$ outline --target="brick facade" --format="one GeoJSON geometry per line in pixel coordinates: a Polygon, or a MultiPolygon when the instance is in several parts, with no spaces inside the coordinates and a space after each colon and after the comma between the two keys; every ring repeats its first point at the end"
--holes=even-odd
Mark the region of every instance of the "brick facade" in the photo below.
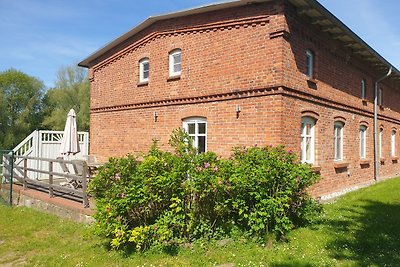
{"type": "MultiPolygon", "coordinates": [[[[300,15],[289,1],[280,0],[247,5],[157,21],[113,48],[92,60],[88,65],[91,84],[91,137],[90,152],[101,162],[112,156],[121,156],[131,152],[146,151],[151,144],[152,139],[157,139],[162,148],[168,149],[169,135],[174,128],[182,127],[182,120],[189,117],[203,117],[207,119],[207,149],[226,157],[234,146],[269,145],[285,144],[287,148],[300,153],[300,132],[301,118],[306,115],[315,119],[315,165],[320,171],[323,178],[313,190],[314,195],[321,196],[354,185],[367,183],[373,180],[374,161],[373,154],[373,83],[384,73],[369,66],[363,59],[330,35],[311,23],[307,17],[300,15]],[[333,126],[336,119],[344,122],[343,157],[342,162],[335,162],[333,155],[333,126]],[[168,77],[168,52],[178,48],[182,50],[182,71],[180,77],[172,79],[168,77]],[[359,150],[359,125],[367,125],[367,159],[360,161],[359,150]],[[150,74],[148,83],[139,84],[139,60],[146,57],[150,60],[150,74]],[[314,80],[308,79],[305,74],[306,65],[305,50],[312,50],[315,56],[314,80]],[[367,95],[363,101],[360,97],[360,84],[362,79],[366,79],[367,95]],[[236,107],[240,107],[240,114],[236,113],[236,107]]],[[[384,160],[381,165],[381,176],[395,176],[400,172],[400,163],[390,156],[390,137],[392,128],[396,130],[397,154],[400,154],[400,119],[398,83],[389,79],[382,82],[384,104],[379,111],[379,125],[383,127],[384,160]]]]}

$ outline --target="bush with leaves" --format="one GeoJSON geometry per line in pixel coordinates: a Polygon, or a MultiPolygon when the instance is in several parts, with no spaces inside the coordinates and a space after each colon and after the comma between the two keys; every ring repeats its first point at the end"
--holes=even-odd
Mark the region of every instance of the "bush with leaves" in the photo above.
{"type": "Polygon", "coordinates": [[[297,163],[295,155],[281,147],[267,147],[235,148],[231,159],[221,159],[213,152],[199,153],[193,148],[190,137],[181,130],[173,130],[169,144],[175,148],[174,153],[161,151],[155,142],[141,162],[131,155],[121,158],[112,158],[100,168],[98,173],[89,186],[91,193],[95,197],[97,210],[95,216],[97,221],[96,228],[98,234],[109,239],[111,247],[118,249],[132,249],[142,251],[152,246],[170,247],[204,238],[208,239],[230,237],[240,234],[263,239],[269,233],[281,235],[305,221],[318,212],[318,206],[307,193],[307,188],[316,182],[318,177],[308,165],[297,163]]]}

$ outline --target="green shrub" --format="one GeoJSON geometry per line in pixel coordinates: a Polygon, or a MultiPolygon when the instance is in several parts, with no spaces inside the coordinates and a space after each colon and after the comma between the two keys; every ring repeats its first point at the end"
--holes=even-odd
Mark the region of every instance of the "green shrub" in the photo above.
{"type": "Polygon", "coordinates": [[[154,144],[141,162],[131,155],[121,158],[112,158],[100,168],[98,173],[89,185],[89,189],[96,200],[96,230],[99,235],[109,239],[110,244],[114,249],[132,248],[138,251],[147,250],[150,246],[173,247],[185,242],[190,242],[200,239],[215,239],[243,235],[263,239],[269,234],[283,235],[292,228],[310,220],[318,211],[318,206],[307,193],[307,188],[316,182],[318,177],[308,165],[297,163],[295,155],[281,147],[266,147],[234,148],[231,159],[221,159],[213,152],[199,153],[192,147],[189,136],[180,130],[174,130],[169,143],[175,149],[174,153],[162,151],[154,144]]]}

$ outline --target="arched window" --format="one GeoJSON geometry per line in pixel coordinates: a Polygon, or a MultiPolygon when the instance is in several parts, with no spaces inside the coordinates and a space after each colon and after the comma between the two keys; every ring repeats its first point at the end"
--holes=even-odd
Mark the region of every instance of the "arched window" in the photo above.
{"type": "Polygon", "coordinates": [[[367,80],[363,79],[361,81],[361,99],[366,99],[366,81],[367,80]]]}
{"type": "Polygon", "coordinates": [[[394,157],[396,156],[396,130],[393,129],[391,132],[391,156],[394,157]]]}
{"type": "Polygon", "coordinates": [[[337,161],[343,160],[343,133],[344,123],[340,121],[335,121],[334,126],[334,160],[337,161]]]}
{"type": "Polygon", "coordinates": [[[366,137],[367,127],[365,125],[361,125],[359,130],[360,146],[360,157],[361,159],[365,159],[366,157],[366,137]]]}
{"type": "Polygon", "coordinates": [[[383,158],[383,128],[380,128],[379,137],[379,154],[380,158],[383,158]]]}
{"type": "Polygon", "coordinates": [[[306,74],[309,79],[313,79],[314,77],[314,54],[311,50],[307,50],[306,53],[306,74]]]}
{"type": "Polygon", "coordinates": [[[169,75],[170,77],[175,76],[179,76],[181,73],[181,68],[182,54],[180,49],[175,49],[169,53],[169,75]]]}
{"type": "Polygon", "coordinates": [[[313,118],[309,117],[302,117],[301,124],[301,162],[310,163],[310,164],[314,163],[315,159],[315,129],[314,131],[315,125],[315,121],[313,118]]]}
{"type": "Polygon", "coordinates": [[[148,82],[149,78],[149,60],[148,58],[144,58],[139,61],[139,81],[143,83],[144,82],[148,82]]]}
{"type": "Polygon", "coordinates": [[[199,154],[207,151],[207,122],[206,118],[198,117],[191,117],[193,118],[188,118],[183,121],[183,128],[193,140],[193,146],[198,149],[199,154]]]}

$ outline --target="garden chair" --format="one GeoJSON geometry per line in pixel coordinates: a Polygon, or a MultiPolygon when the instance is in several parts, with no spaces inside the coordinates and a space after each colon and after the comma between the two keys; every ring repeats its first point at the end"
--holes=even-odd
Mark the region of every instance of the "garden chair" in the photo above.
{"type": "MultiPolygon", "coordinates": [[[[59,163],[63,171],[66,175],[65,177],[67,182],[63,182],[59,184],[62,186],[67,186],[71,187],[75,189],[79,188],[79,184],[77,180],[73,178],[68,177],[67,175],[70,175],[71,173],[66,163],[67,162],[61,161],[59,163]]],[[[63,157],[57,157],[58,160],[63,160],[63,157]]]]}

